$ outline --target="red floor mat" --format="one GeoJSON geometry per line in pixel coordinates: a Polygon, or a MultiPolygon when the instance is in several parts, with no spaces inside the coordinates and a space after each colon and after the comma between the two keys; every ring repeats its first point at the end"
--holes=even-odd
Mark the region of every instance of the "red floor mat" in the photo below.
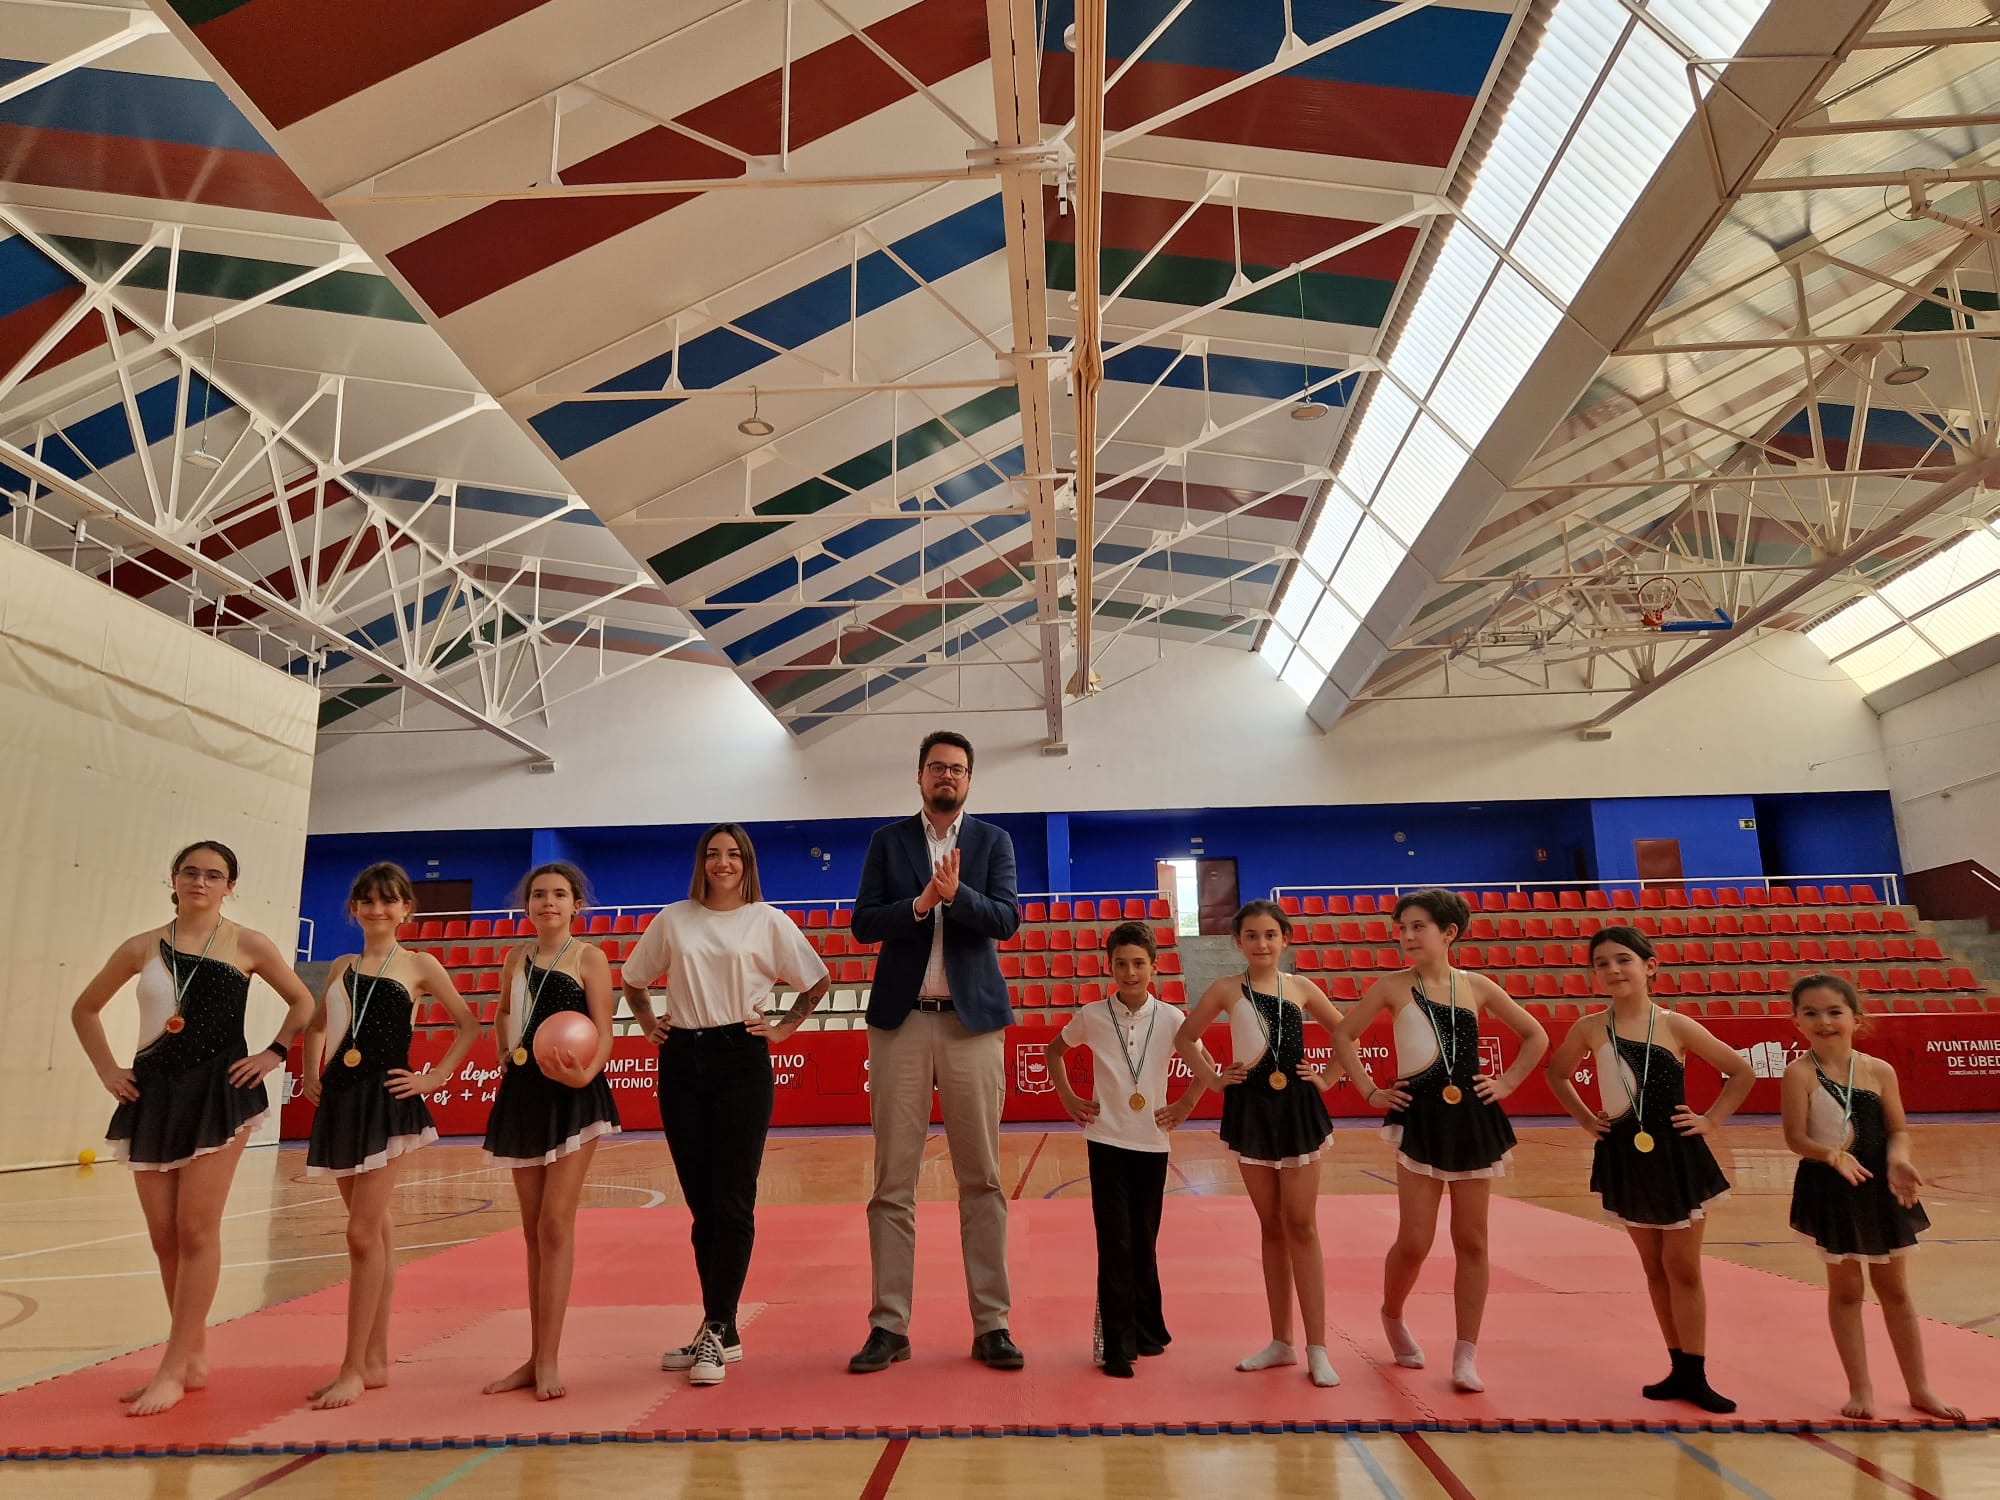
{"type": "MultiPolygon", "coordinates": [[[[972,1361],[952,1204],[921,1205],[915,1358],[874,1377],[847,1376],[844,1360],[865,1338],[868,1285],[864,1212],[851,1205],[764,1208],[744,1319],[745,1358],[718,1388],[694,1388],[657,1368],[660,1349],[687,1339],[698,1317],[683,1211],[592,1210],[579,1219],[580,1261],[564,1347],[565,1400],[539,1404],[526,1392],[486,1398],[478,1387],[525,1356],[521,1239],[505,1233],[435,1255],[400,1272],[392,1386],[336,1413],[306,1410],[303,1395],[338,1363],[345,1289],[336,1287],[218,1326],[212,1336],[213,1385],[160,1418],[126,1419],[114,1395],[144,1378],[154,1356],[142,1351],[0,1397],[0,1451],[24,1455],[143,1449],[263,1450],[487,1441],[923,1432],[970,1433],[1485,1424],[1558,1426],[1832,1424],[1844,1393],[1816,1285],[1709,1261],[1712,1383],[1741,1403],[1737,1416],[1711,1424],[1695,1408],[1644,1401],[1637,1390],[1665,1367],[1634,1255],[1622,1232],[1501,1198],[1493,1202],[1494,1279],[1479,1361],[1489,1392],[1468,1397],[1449,1390],[1451,1264],[1443,1248],[1428,1265],[1409,1319],[1433,1358],[1427,1371],[1402,1371],[1389,1360],[1377,1324],[1381,1257],[1395,1226],[1391,1199],[1330,1197],[1320,1204],[1332,1314],[1328,1342],[1343,1385],[1317,1391],[1298,1367],[1244,1376],[1230,1366],[1265,1339],[1251,1206],[1239,1197],[1168,1201],[1161,1253],[1173,1347],[1127,1382],[1107,1379],[1089,1363],[1095,1261],[1087,1202],[1039,1201],[1012,1205],[1013,1332],[1030,1359],[1020,1374],[990,1372],[972,1361]]],[[[1934,1322],[1925,1335],[1936,1386],[1984,1421],[2000,1419],[2000,1363],[1988,1338],[1934,1322]]],[[[1897,1390],[1893,1356],[1871,1316],[1871,1351],[1879,1390],[1897,1390]]],[[[1817,1274],[1802,1251],[1799,1274],[1817,1274]]]]}

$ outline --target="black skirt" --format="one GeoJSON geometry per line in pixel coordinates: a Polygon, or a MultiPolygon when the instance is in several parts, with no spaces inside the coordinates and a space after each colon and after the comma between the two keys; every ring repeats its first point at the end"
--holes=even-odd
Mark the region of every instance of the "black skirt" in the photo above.
{"type": "Polygon", "coordinates": [[[265,1083],[238,1088],[227,1080],[230,1068],[248,1053],[240,1044],[232,1053],[225,1052],[181,1071],[141,1058],[133,1066],[140,1098],[119,1103],[105,1132],[114,1156],[137,1169],[172,1170],[229,1145],[241,1133],[258,1123],[269,1111],[269,1095],[265,1083]]]}
{"type": "Polygon", "coordinates": [[[1850,1185],[1832,1166],[1816,1161],[1800,1160],[1795,1176],[1790,1212],[1790,1226],[1829,1263],[1850,1260],[1880,1264],[1917,1248],[1918,1235],[1931,1227],[1921,1203],[1905,1209],[1893,1196],[1888,1183],[1887,1136],[1879,1095],[1856,1088],[1851,1123],[1855,1135],[1849,1150],[1872,1175],[1859,1185],[1850,1185]]]}
{"type": "Polygon", "coordinates": [[[1633,1144],[1640,1127],[1631,1112],[1619,1118],[1596,1144],[1590,1183],[1607,1213],[1630,1227],[1686,1228],[1705,1216],[1707,1208],[1727,1197],[1731,1188],[1704,1137],[1679,1135],[1668,1120],[1650,1120],[1647,1127],[1655,1146],[1650,1153],[1639,1152],[1633,1144]]]}
{"type": "Polygon", "coordinates": [[[1269,1086],[1267,1071],[1224,1088],[1219,1132],[1223,1144],[1247,1161],[1269,1165],[1300,1165],[1315,1158],[1331,1132],[1331,1121],[1319,1090],[1295,1076],[1289,1078],[1287,1087],[1276,1091],[1269,1086]]]}
{"type": "Polygon", "coordinates": [[[343,976],[351,1008],[358,992],[363,999],[359,1024],[351,1024],[339,1042],[328,1049],[321,1094],[308,1145],[307,1177],[346,1176],[378,1169],[399,1156],[437,1140],[437,1131],[422,1097],[396,1098],[387,1091],[389,1069],[408,1069],[413,1026],[413,996],[397,981],[378,977],[359,977],[353,966],[343,976]],[[358,1066],[347,1067],[344,1055],[351,1049],[363,1054],[358,1066]]]}
{"type": "Polygon", "coordinates": [[[113,1156],[137,1169],[172,1170],[225,1147],[269,1112],[269,1096],[264,1082],[241,1088],[228,1082],[229,1069],[248,1054],[243,1032],[249,977],[225,961],[204,957],[191,960],[160,942],[161,961],[177,976],[186,975],[179,1010],[181,1030],[163,1030],[133,1060],[138,1100],[119,1102],[105,1131],[113,1156]]]}
{"type": "Polygon", "coordinates": [[[528,968],[530,987],[541,977],[544,991],[529,1028],[517,1045],[526,1050],[526,1062],[517,1063],[506,1052],[504,1071],[489,1119],[484,1148],[489,1159],[502,1166],[523,1167],[549,1165],[605,1134],[619,1133],[621,1125],[609,1082],[602,1072],[580,1089],[555,1081],[542,1072],[534,1051],[534,1037],[545,1017],[566,1009],[587,1013],[582,986],[562,971],[537,971],[530,961],[528,968]]]}
{"type": "Polygon", "coordinates": [[[1442,1092],[1450,1080],[1442,1056],[1426,1069],[1396,1085],[1413,1095],[1408,1106],[1387,1113],[1381,1135],[1396,1148],[1399,1164],[1412,1172],[1448,1181],[1484,1179],[1502,1176],[1517,1137],[1501,1106],[1480,1100],[1474,1089],[1470,1065],[1461,1068],[1459,1103],[1446,1103],[1442,1092]]]}

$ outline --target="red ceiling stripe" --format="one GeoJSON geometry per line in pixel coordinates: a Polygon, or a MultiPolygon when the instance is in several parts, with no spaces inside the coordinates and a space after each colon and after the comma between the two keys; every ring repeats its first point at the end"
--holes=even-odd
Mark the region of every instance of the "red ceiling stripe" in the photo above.
{"type": "MultiPolygon", "coordinates": [[[[1164,126],[1157,134],[1179,139],[1438,167],[1447,165],[1464,129],[1474,100],[1462,96],[1280,75],[1164,126]]],[[[1106,98],[1106,124],[1111,131],[1126,128],[1237,77],[1223,70],[1159,63],[1139,63],[1106,98]]],[[[1073,116],[1073,70],[1054,66],[1043,73],[1041,110],[1044,121],[1064,122],[1073,116]]]]}
{"type": "MultiPolygon", "coordinates": [[[[686,202],[690,195],[666,194],[621,198],[516,201],[492,204],[399,248],[389,257],[437,317],[444,317],[686,202]]],[[[793,62],[791,146],[803,147],[908,96],[905,82],[853,38],[845,38],[793,62]]],[[[985,61],[989,54],[986,15],[982,0],[929,0],[867,28],[867,34],[925,83],[931,85],[985,61]]],[[[563,170],[565,179],[577,183],[736,176],[743,170],[739,161],[656,127],[563,170]]],[[[748,153],[773,153],[778,141],[781,74],[775,70],[681,115],[678,122],[748,153]]]]}
{"type": "MultiPolygon", "coordinates": [[[[1267,267],[1290,266],[1373,227],[1367,223],[1245,208],[1238,213],[1243,264],[1267,267]]],[[[1107,193],[1104,200],[1104,240],[1106,248],[1142,252],[1153,249],[1187,207],[1185,201],[1107,193]]],[[[1232,263],[1237,249],[1231,209],[1226,199],[1202,206],[1165,247],[1163,253],[1232,263]]],[[[1318,272],[1396,281],[1416,246],[1416,229],[1408,227],[1389,232],[1314,269],[1318,272]]],[[[1074,215],[1058,214],[1055,187],[1044,188],[1046,239],[1074,243],[1074,215]]]]}
{"type": "Polygon", "coordinates": [[[340,0],[252,0],[198,27],[196,36],[278,130],[541,6],[546,0],[340,0]]]}
{"type": "MultiPolygon", "coordinates": [[[[0,319],[0,373],[11,370],[49,329],[56,324],[83,294],[82,288],[74,285],[58,290],[0,319]]],[[[76,356],[104,339],[101,317],[87,316],[36,366],[36,374],[76,356]]]]}
{"type": "Polygon", "coordinates": [[[26,126],[0,125],[0,181],[176,202],[190,202],[319,220],[332,217],[277,156],[26,126]]]}

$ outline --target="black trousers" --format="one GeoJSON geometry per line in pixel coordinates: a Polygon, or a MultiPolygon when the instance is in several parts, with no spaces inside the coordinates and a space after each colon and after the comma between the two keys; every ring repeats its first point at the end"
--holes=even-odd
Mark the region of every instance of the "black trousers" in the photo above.
{"type": "Polygon", "coordinates": [[[1157,1256],[1157,1244],[1169,1158],[1168,1153],[1139,1151],[1086,1141],[1098,1263],[1097,1294],[1106,1357],[1134,1358],[1140,1336],[1163,1345],[1171,1340],[1164,1322],[1157,1256]]]}
{"type": "Polygon", "coordinates": [[[768,1043],[736,1024],[709,1028],[673,1028],[661,1049],[657,1089],[663,1129],[692,1218],[691,1239],[706,1319],[733,1327],[754,1244],[754,1214],[761,1161],[773,1110],[773,1076],[768,1043]]]}

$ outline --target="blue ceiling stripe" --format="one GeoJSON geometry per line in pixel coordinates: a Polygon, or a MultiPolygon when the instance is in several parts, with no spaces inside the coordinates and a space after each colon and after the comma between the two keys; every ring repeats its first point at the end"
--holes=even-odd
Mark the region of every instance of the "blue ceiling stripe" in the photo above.
{"type": "MultiPolygon", "coordinates": [[[[1474,96],[1480,90],[1507,30],[1507,14],[1432,5],[1288,71],[1290,77],[1474,96]]],[[[1282,42],[1284,11],[1277,0],[1234,0],[1230,3],[1193,6],[1152,45],[1142,61],[1247,73],[1270,64],[1282,42]]],[[[1293,0],[1294,28],[1308,45],[1392,8],[1369,0],[1293,0]]],[[[1171,10],[1176,0],[1123,0],[1108,9],[1108,53],[1113,59],[1128,57],[1171,10]]],[[[1048,0],[1044,46],[1063,57],[1061,35],[1075,17],[1071,0],[1048,0]]]]}
{"type": "MultiPolygon", "coordinates": [[[[1033,618],[1037,606],[1035,601],[1030,600],[987,617],[975,625],[963,627],[952,626],[941,647],[946,656],[956,656],[966,641],[984,641],[990,636],[1033,618]]],[[[803,734],[858,705],[881,688],[872,684],[865,684],[824,703],[812,716],[792,721],[793,733],[803,734]]],[[[926,668],[920,666],[905,666],[887,669],[885,673],[899,683],[906,681],[926,668]]]]}
{"type": "MultiPolygon", "coordinates": [[[[1271,400],[1300,392],[1308,382],[1305,363],[1211,354],[1207,360],[1209,386],[1215,393],[1271,400]]],[[[1105,375],[1108,380],[1150,386],[1172,365],[1161,384],[1166,387],[1201,391],[1203,382],[1203,360],[1185,357],[1175,366],[1176,351],[1141,345],[1106,362],[1105,375]]],[[[1330,406],[1345,406],[1359,383],[1357,377],[1335,383],[1316,393],[1316,399],[1330,406]]],[[[1322,360],[1310,364],[1311,380],[1324,380],[1337,367],[1322,360]]]]}
{"type": "MultiPolygon", "coordinates": [[[[906,498],[898,508],[909,513],[907,520],[890,517],[868,518],[820,540],[821,555],[808,560],[803,575],[809,579],[911,530],[920,514],[942,515],[1021,473],[1026,460],[1019,445],[995,456],[992,464],[981,463],[934,485],[943,506],[906,498]]],[[[802,575],[796,561],[787,557],[708,596],[715,603],[754,603],[768,600],[798,586],[802,575]]],[[[735,610],[706,610],[697,612],[705,628],[733,617],[735,610]]]]}
{"type": "MultiPolygon", "coordinates": [[[[1168,573],[1218,579],[1229,576],[1245,565],[1245,560],[1179,548],[1151,554],[1138,564],[1138,571],[1168,573]]],[[[1116,567],[1140,555],[1144,548],[1099,540],[1094,554],[1098,566],[1116,567]]],[[[1274,562],[1245,575],[1240,581],[1245,585],[1276,584],[1281,564],[1274,562]]],[[[1076,552],[1076,540],[1071,537],[1058,537],[1059,555],[1072,559],[1076,552]]]]}
{"type": "MultiPolygon", "coordinates": [[[[45,463],[72,479],[81,480],[95,469],[102,470],[135,454],[132,436],[122,403],[116,402],[62,429],[65,441],[52,435],[41,444],[40,455],[45,463]]],[[[178,378],[169,378],[138,394],[136,402],[148,447],[163,441],[172,435],[175,393],[179,386],[178,378]]],[[[196,374],[188,381],[186,422],[190,431],[198,431],[205,408],[212,417],[233,408],[227,397],[211,388],[196,374]]],[[[25,476],[0,464],[0,484],[25,491],[29,482],[25,476]]]]}
{"type": "MultiPolygon", "coordinates": [[[[999,197],[987,198],[893,243],[896,254],[932,282],[1005,248],[999,197]]],[[[785,349],[795,349],[849,322],[850,276],[845,268],[814,280],[733,321],[785,349]]],[[[562,403],[530,417],[530,424],[560,459],[570,457],[680,404],[678,398],[654,402],[562,403]]],[[[727,329],[716,329],[681,344],[680,380],[693,390],[723,385],[776,358],[769,348],[727,329]]],[[[858,315],[865,316],[919,288],[884,252],[862,256],[857,266],[858,315]]],[[[674,365],[670,350],[592,388],[598,392],[657,391],[665,385],[674,365]]]]}
{"type": "MultiPolygon", "coordinates": [[[[459,484],[457,491],[458,504],[463,508],[488,513],[527,518],[545,516],[561,508],[564,502],[558,499],[465,484],[459,484]]],[[[353,487],[375,498],[420,504],[431,496],[438,484],[433,480],[369,472],[349,475],[353,487]]],[[[601,528],[604,523],[587,508],[571,510],[557,517],[558,521],[601,528]]]]}
{"type": "MultiPolygon", "coordinates": [[[[1935,432],[1907,412],[1885,408],[1873,408],[1869,411],[1864,441],[1921,449],[1929,448],[1940,441],[1935,432]]],[[[1845,404],[1821,403],[1818,408],[1821,430],[1827,438],[1846,441],[1852,438],[1855,407],[1845,404]]],[[[1780,434],[1805,437],[1811,434],[1811,417],[1803,408],[1780,428],[1780,434]]],[[[1934,416],[1930,419],[1939,426],[1949,426],[1943,419],[1934,416]]]]}
{"type": "MultiPolygon", "coordinates": [[[[205,79],[188,79],[106,69],[81,68],[52,80],[0,106],[0,125],[58,130],[271,155],[272,149],[217,85],[205,79]]],[[[0,58],[0,84],[13,82],[44,64],[0,58]]]]}
{"type": "Polygon", "coordinates": [[[77,287],[81,284],[64,272],[25,237],[16,236],[0,241],[0,317],[5,317],[60,291],[77,287]]]}

